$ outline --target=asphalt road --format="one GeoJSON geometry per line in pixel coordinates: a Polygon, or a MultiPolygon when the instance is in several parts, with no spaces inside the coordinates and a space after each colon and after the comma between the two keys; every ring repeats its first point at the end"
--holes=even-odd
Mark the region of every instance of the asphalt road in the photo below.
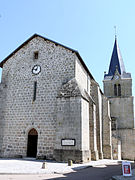
{"type": "MultiPolygon", "coordinates": [[[[0,175],[0,180],[51,180],[49,179],[54,180],[110,180],[111,177],[115,175],[121,175],[122,173],[121,165],[113,164],[115,165],[102,165],[94,167],[90,167],[80,170],[71,173],[65,174],[45,174],[27,175],[0,175]]],[[[132,164],[132,168],[135,168],[135,164],[132,164]]]]}
{"type": "Polygon", "coordinates": [[[103,165],[101,166],[91,167],[84,169],[80,170],[77,172],[71,173],[69,174],[65,174],[65,177],[58,178],[54,178],[52,179],[59,180],[67,180],[65,179],[70,180],[108,180],[114,175],[121,175],[122,173],[121,165],[103,165]]]}

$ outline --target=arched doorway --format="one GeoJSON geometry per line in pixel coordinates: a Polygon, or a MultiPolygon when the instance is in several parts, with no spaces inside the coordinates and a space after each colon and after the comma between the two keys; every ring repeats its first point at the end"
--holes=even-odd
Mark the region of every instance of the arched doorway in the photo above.
{"type": "Polygon", "coordinates": [[[38,133],[37,132],[34,128],[30,130],[28,134],[28,138],[27,149],[27,157],[36,157],[37,153],[37,147],[38,133]]]}

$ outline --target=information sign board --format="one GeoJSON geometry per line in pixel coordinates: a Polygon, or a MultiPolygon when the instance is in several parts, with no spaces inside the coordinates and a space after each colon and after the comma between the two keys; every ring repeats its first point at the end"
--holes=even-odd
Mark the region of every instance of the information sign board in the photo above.
{"type": "Polygon", "coordinates": [[[75,146],[75,139],[62,139],[61,141],[61,145],[64,146],[75,146]]]}
{"type": "Polygon", "coordinates": [[[122,165],[123,176],[132,176],[131,163],[126,161],[124,162],[123,160],[122,165]]]}

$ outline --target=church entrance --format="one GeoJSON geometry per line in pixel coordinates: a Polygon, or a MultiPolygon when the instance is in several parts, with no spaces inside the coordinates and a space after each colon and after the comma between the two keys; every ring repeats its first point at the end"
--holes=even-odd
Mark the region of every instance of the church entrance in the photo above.
{"type": "Polygon", "coordinates": [[[37,153],[37,147],[38,133],[37,132],[34,128],[30,130],[28,134],[28,138],[27,149],[27,157],[36,157],[37,153]]]}

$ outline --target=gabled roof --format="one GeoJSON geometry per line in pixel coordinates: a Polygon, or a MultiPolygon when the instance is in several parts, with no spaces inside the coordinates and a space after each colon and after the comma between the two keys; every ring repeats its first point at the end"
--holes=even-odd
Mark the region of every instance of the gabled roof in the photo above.
{"type": "Polygon", "coordinates": [[[61,44],[57,42],[51,40],[40,35],[36,34],[35,34],[32,36],[22,44],[9,55],[0,63],[0,67],[3,68],[4,63],[18,51],[30,41],[36,37],[40,37],[44,39],[46,42],[46,40],[56,44],[57,45],[61,46],[71,51],[76,54],[76,55],[82,64],[84,68],[93,80],[94,80],[93,76],[92,75],[85,64],[78,51],[75,50],[61,44]]]}
{"type": "Polygon", "coordinates": [[[117,40],[115,37],[115,41],[113,50],[110,63],[108,74],[104,75],[107,76],[114,76],[115,74],[116,68],[121,76],[122,75],[125,73],[126,73],[125,67],[123,61],[120,51],[119,47],[118,46],[117,40]]]}

